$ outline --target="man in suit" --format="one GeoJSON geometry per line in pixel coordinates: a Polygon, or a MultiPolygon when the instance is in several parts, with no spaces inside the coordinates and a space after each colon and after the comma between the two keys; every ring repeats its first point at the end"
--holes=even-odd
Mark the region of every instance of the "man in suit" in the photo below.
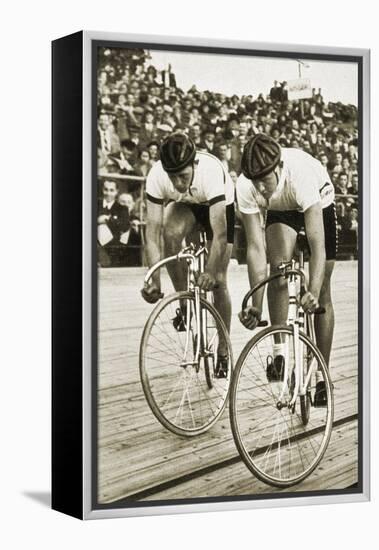
{"type": "Polygon", "coordinates": [[[98,200],[98,258],[99,262],[102,267],[107,267],[111,265],[118,265],[120,260],[120,252],[123,248],[120,241],[130,229],[130,222],[129,211],[127,207],[117,202],[116,199],[118,192],[118,187],[116,182],[111,180],[104,180],[102,190],[103,197],[98,200]]]}
{"type": "Polygon", "coordinates": [[[120,142],[119,138],[110,122],[108,113],[103,113],[99,115],[98,124],[97,134],[98,138],[98,146],[101,151],[106,155],[118,153],[120,150],[120,142]]]}

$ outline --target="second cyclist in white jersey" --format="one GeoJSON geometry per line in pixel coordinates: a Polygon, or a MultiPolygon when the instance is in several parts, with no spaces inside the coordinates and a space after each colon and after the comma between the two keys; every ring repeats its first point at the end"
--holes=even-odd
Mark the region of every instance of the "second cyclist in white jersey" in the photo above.
{"type": "MultiPolygon", "coordinates": [[[[336,256],[336,220],[334,200],[334,188],[326,170],[319,161],[299,149],[283,148],[269,136],[258,134],[251,138],[244,148],[241,167],[242,173],[237,180],[237,201],[247,236],[247,261],[250,285],[253,286],[266,277],[267,259],[273,272],[281,262],[289,262],[293,257],[298,233],[304,227],[310,250],[308,291],[301,299],[305,311],[314,311],[319,304],[325,308],[326,314],[315,316],[315,328],[317,344],[328,365],[332,343],[334,326],[334,315],[330,284],[336,256]],[[265,236],[262,230],[262,219],[265,220],[265,236]]],[[[287,282],[279,277],[268,286],[268,301],[271,324],[282,324],[286,322],[288,307],[287,282]]],[[[240,313],[240,320],[247,328],[254,329],[261,315],[263,292],[259,292],[254,306],[240,313]]],[[[283,344],[277,342],[270,375],[274,380],[284,371],[285,352],[283,344]]],[[[315,404],[319,406],[325,405],[326,394],[321,382],[316,389],[315,404]]]]}
{"type": "MultiPolygon", "coordinates": [[[[215,305],[229,331],[231,318],[231,302],[227,284],[227,270],[232,251],[234,235],[234,188],[232,180],[220,161],[210,153],[197,152],[193,141],[183,133],[174,133],[162,143],[160,151],[160,161],[155,164],[148,175],[146,184],[147,206],[146,247],[147,258],[149,267],[161,259],[161,236],[163,232],[165,255],[175,255],[181,249],[183,240],[199,226],[206,231],[208,240],[211,241],[205,272],[199,276],[198,283],[203,290],[213,290],[215,305]]],[[[173,262],[167,265],[168,272],[176,291],[184,290],[186,286],[186,275],[185,266],[180,262],[173,262]]],[[[152,282],[142,290],[142,295],[146,301],[153,303],[160,298],[160,275],[157,271],[152,282]]],[[[215,373],[220,377],[226,376],[227,366],[226,343],[220,342],[218,352],[218,361],[215,373]]],[[[182,327],[183,312],[178,311],[174,323],[178,331],[182,327]]]]}

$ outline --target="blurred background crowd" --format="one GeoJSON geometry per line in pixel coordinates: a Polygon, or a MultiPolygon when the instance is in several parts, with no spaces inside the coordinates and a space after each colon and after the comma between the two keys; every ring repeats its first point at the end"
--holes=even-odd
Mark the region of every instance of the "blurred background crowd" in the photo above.
{"type": "MultiPolygon", "coordinates": [[[[240,172],[240,161],[244,145],[251,135],[260,132],[268,133],[283,146],[299,148],[316,157],[326,167],[335,186],[340,260],[357,258],[358,228],[358,115],[356,106],[324,101],[321,89],[312,89],[312,98],[289,101],[287,82],[274,82],[268,95],[229,96],[209,90],[199,91],[195,85],[185,92],[177,86],[175,76],[170,67],[163,71],[157,71],[150,61],[149,51],[141,49],[99,49],[97,81],[98,119],[97,133],[98,155],[98,239],[99,261],[101,266],[143,265],[144,223],[146,208],[144,190],[145,179],[153,164],[159,160],[159,145],[165,137],[178,130],[187,133],[194,141],[198,149],[210,152],[220,159],[235,182],[240,172]]],[[[244,231],[237,220],[234,256],[241,262],[245,260],[244,231]]]]}

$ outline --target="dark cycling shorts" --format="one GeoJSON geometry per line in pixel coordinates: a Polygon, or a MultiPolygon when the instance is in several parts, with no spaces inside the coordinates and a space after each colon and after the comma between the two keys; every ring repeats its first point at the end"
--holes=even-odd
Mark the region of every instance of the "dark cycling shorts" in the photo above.
{"type": "MultiPolygon", "coordinates": [[[[336,217],[335,204],[333,203],[323,209],[323,215],[325,239],[326,260],[336,260],[336,255],[338,242],[337,239],[337,222],[336,217]]],[[[303,228],[305,228],[304,213],[296,211],[279,211],[269,210],[267,213],[266,228],[275,223],[281,223],[287,225],[292,228],[298,233],[303,228]]]]}
{"type": "MultiPolygon", "coordinates": [[[[213,234],[210,223],[209,212],[209,206],[199,204],[185,203],[193,213],[197,223],[203,227],[206,233],[208,240],[212,240],[213,234]]],[[[233,244],[234,242],[235,209],[233,203],[226,206],[227,237],[227,243],[233,244]]]]}

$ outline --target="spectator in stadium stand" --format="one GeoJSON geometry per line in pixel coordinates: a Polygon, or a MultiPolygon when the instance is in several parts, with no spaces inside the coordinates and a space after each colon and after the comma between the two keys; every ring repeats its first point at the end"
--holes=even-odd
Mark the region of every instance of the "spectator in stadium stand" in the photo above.
{"type": "Polygon", "coordinates": [[[150,86],[154,86],[154,88],[158,84],[156,80],[157,75],[157,71],[154,66],[151,65],[148,67],[147,68],[145,76],[145,82],[150,86]]]}
{"type": "Polygon", "coordinates": [[[133,210],[135,203],[132,194],[125,192],[121,193],[120,193],[117,199],[117,202],[121,205],[127,207],[130,221],[132,221],[133,217],[133,210]]]}
{"type": "Polygon", "coordinates": [[[233,167],[240,167],[241,165],[242,154],[244,149],[244,147],[247,141],[247,137],[243,135],[239,135],[237,139],[232,143],[230,161],[233,167]]]}
{"type": "Polygon", "coordinates": [[[288,86],[286,81],[284,81],[280,83],[280,88],[279,101],[282,103],[284,103],[288,102],[288,86]]]}
{"type": "Polygon", "coordinates": [[[173,129],[170,125],[166,124],[161,124],[157,125],[157,133],[158,141],[160,142],[162,141],[172,133],[173,129]]]}
{"type": "Polygon", "coordinates": [[[150,160],[152,164],[159,160],[159,143],[156,141],[151,141],[151,142],[147,144],[147,149],[149,152],[150,156],[150,160]]]}
{"type": "Polygon", "coordinates": [[[356,208],[352,208],[348,211],[347,218],[347,230],[345,230],[346,240],[351,244],[351,248],[354,252],[354,258],[357,254],[358,242],[358,211],[356,208]]]}
{"type": "Polygon", "coordinates": [[[180,105],[178,104],[173,107],[173,119],[175,123],[175,125],[179,125],[182,123],[183,117],[183,112],[180,105]]]}
{"type": "Polygon", "coordinates": [[[102,187],[102,196],[98,202],[98,216],[97,220],[98,226],[98,248],[100,264],[104,267],[111,265],[118,265],[119,261],[120,241],[123,235],[130,230],[130,221],[128,208],[118,203],[116,199],[118,194],[118,186],[116,182],[112,180],[104,180],[102,187]]]}
{"type": "Polygon", "coordinates": [[[351,163],[352,162],[356,162],[358,161],[358,157],[357,148],[355,143],[351,142],[348,146],[348,157],[351,163]]]}
{"type": "Polygon", "coordinates": [[[280,101],[280,88],[278,84],[279,84],[277,80],[275,80],[274,83],[273,87],[270,90],[270,98],[272,102],[280,101]]]}
{"type": "MultiPolygon", "coordinates": [[[[246,138],[248,137],[250,128],[249,125],[250,124],[246,121],[241,121],[239,124],[239,136],[243,136],[246,138]]],[[[267,129],[270,131],[270,128],[267,129]]]]}
{"type": "Polygon", "coordinates": [[[339,158],[340,161],[342,161],[342,158],[341,145],[338,139],[333,138],[331,142],[330,155],[330,161],[332,164],[336,164],[337,156],[337,155],[341,155],[339,158]]]}
{"type": "Polygon", "coordinates": [[[200,147],[202,139],[201,138],[201,125],[197,122],[191,126],[189,136],[190,136],[197,147],[200,147]]]}
{"type": "Polygon", "coordinates": [[[339,172],[333,172],[335,171],[331,172],[331,179],[337,194],[337,188],[339,180],[339,172]]]}
{"type": "Polygon", "coordinates": [[[346,173],[340,171],[338,179],[338,183],[335,190],[337,194],[345,195],[349,193],[348,188],[348,177],[346,173]]]}
{"type": "Polygon", "coordinates": [[[351,230],[357,233],[358,231],[358,211],[356,208],[352,208],[350,211],[349,219],[350,223],[350,230],[351,230]]]}
{"type": "Polygon", "coordinates": [[[228,148],[227,144],[225,142],[221,142],[218,146],[215,153],[225,168],[227,172],[232,172],[230,171],[235,170],[235,166],[233,164],[229,159],[228,148]]]}
{"type": "Polygon", "coordinates": [[[158,159],[158,149],[160,141],[176,129],[190,134],[201,148],[217,155],[229,171],[240,169],[238,165],[243,137],[262,131],[270,135],[286,148],[292,144],[320,159],[327,167],[336,186],[340,185],[338,172],[347,173],[349,193],[353,190],[358,193],[357,107],[340,103],[325,103],[320,90],[315,89],[312,97],[301,102],[288,100],[286,83],[274,82],[268,97],[261,94],[255,97],[251,95],[239,97],[199,90],[194,86],[186,92],[176,86],[175,79],[171,78],[169,88],[165,88],[155,67],[145,65],[146,52],[139,50],[135,59],[135,52],[120,53],[118,49],[107,49],[101,62],[98,80],[99,97],[98,142],[99,169],[103,174],[107,172],[128,173],[112,160],[108,162],[108,156],[117,156],[121,141],[132,140],[137,146],[128,164],[137,169],[140,164],[146,167],[147,153],[143,150],[148,149],[151,164],[158,159]],[[211,127],[213,134],[204,135],[211,127]],[[142,156],[146,157],[142,163],[142,156]]]}
{"type": "Polygon", "coordinates": [[[124,238],[120,238],[119,257],[118,265],[123,266],[137,266],[141,265],[141,253],[140,249],[141,245],[140,224],[138,217],[135,214],[135,204],[133,196],[129,193],[121,193],[118,198],[118,203],[128,209],[130,222],[130,230],[124,234],[124,238]]]}
{"type": "Polygon", "coordinates": [[[173,114],[173,108],[169,105],[164,103],[163,108],[163,112],[162,116],[161,123],[169,125],[172,129],[175,127],[176,123],[175,118],[173,114]]]}
{"type": "Polygon", "coordinates": [[[98,118],[98,128],[97,132],[98,146],[105,155],[116,153],[120,152],[120,142],[119,138],[110,122],[108,113],[101,113],[98,118]]]}
{"type": "Polygon", "coordinates": [[[203,139],[201,143],[200,144],[200,149],[204,150],[210,153],[214,153],[215,149],[215,134],[213,129],[211,128],[207,128],[203,133],[203,139]]]}
{"type": "Polygon", "coordinates": [[[137,146],[134,142],[129,139],[121,141],[121,147],[120,152],[114,155],[109,155],[109,160],[113,162],[118,168],[120,174],[135,174],[135,170],[134,165],[136,161],[137,153],[137,146]]]}
{"type": "Polygon", "coordinates": [[[348,175],[348,181],[350,184],[352,173],[351,171],[349,159],[347,157],[343,157],[341,163],[343,171],[348,175]]]}
{"type": "Polygon", "coordinates": [[[356,195],[358,195],[358,174],[352,174],[351,182],[350,183],[348,187],[348,190],[349,194],[356,195]]]}
{"type": "Polygon", "coordinates": [[[135,144],[136,148],[137,153],[138,151],[138,149],[141,145],[140,135],[140,131],[141,129],[139,125],[135,125],[130,127],[130,141],[135,144]]]}
{"type": "Polygon", "coordinates": [[[322,165],[327,169],[328,169],[329,165],[329,161],[328,156],[325,152],[322,152],[318,157],[322,165]]]}
{"type": "MultiPolygon", "coordinates": [[[[301,148],[307,153],[313,156],[313,151],[310,143],[308,139],[303,139],[301,148]]],[[[325,167],[327,166],[326,164],[325,167]]]]}
{"type": "Polygon", "coordinates": [[[348,222],[346,214],[346,209],[345,205],[343,201],[338,201],[337,199],[336,205],[337,227],[338,231],[341,232],[345,231],[347,228],[348,222]]]}
{"type": "Polygon", "coordinates": [[[163,106],[159,103],[155,105],[154,112],[155,122],[157,127],[162,124],[163,110],[163,106]]]}
{"type": "Polygon", "coordinates": [[[117,133],[120,140],[125,139],[129,139],[130,135],[128,128],[134,125],[138,125],[138,122],[133,111],[133,109],[127,102],[125,94],[120,94],[118,98],[117,104],[115,106],[115,113],[117,120],[117,133]]]}
{"type": "Polygon", "coordinates": [[[331,162],[333,169],[333,171],[336,172],[340,173],[344,171],[342,164],[343,156],[341,152],[339,152],[332,156],[332,158],[331,162]]]}
{"type": "Polygon", "coordinates": [[[142,149],[139,153],[139,157],[137,162],[135,165],[135,173],[139,176],[141,176],[146,177],[148,174],[152,166],[150,155],[148,149],[142,149]]]}
{"type": "Polygon", "coordinates": [[[147,144],[152,141],[153,137],[156,133],[156,126],[154,122],[154,115],[152,110],[150,107],[145,109],[145,112],[142,121],[142,126],[140,132],[140,138],[142,143],[147,144]]]}

